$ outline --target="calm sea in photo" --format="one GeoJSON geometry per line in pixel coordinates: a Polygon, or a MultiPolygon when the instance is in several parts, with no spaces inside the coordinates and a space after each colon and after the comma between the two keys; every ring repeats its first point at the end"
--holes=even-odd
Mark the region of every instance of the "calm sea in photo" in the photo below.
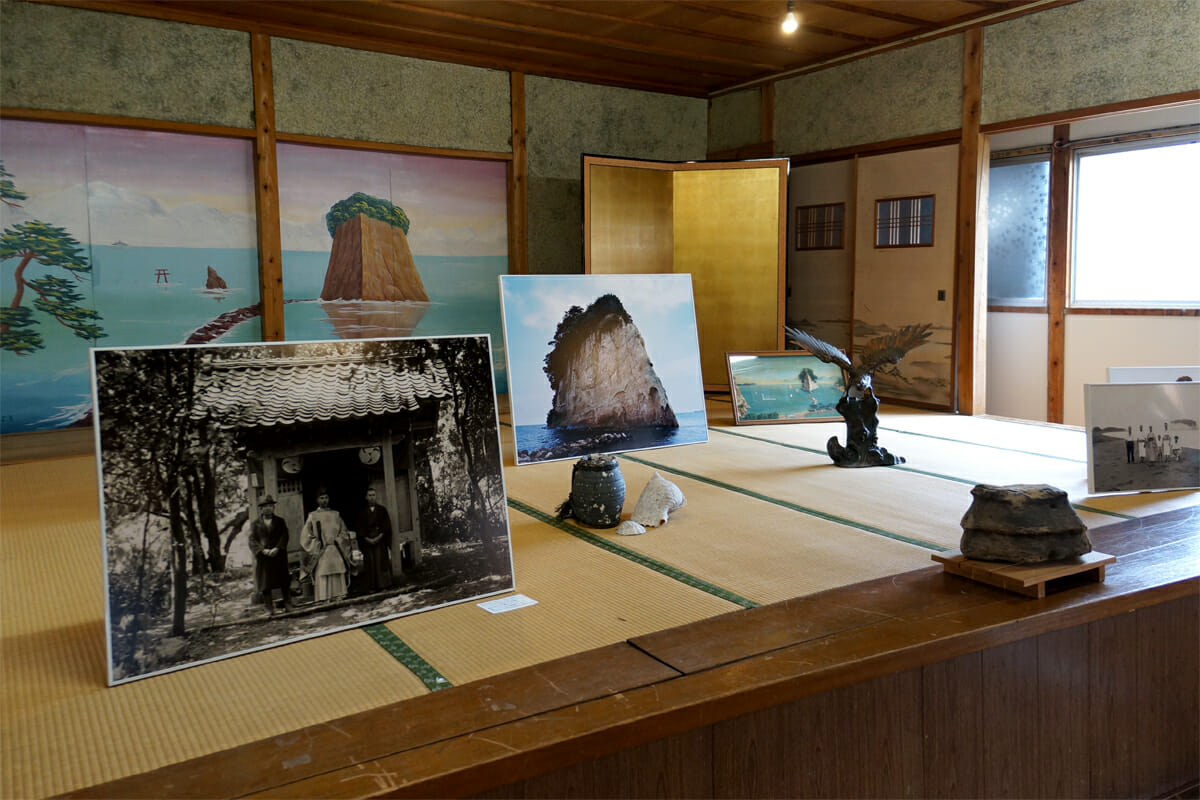
{"type": "MultiPolygon", "coordinates": [[[[706,411],[699,411],[677,413],[679,428],[655,428],[628,430],[629,437],[596,452],[619,452],[696,443],[707,441],[706,411]]],[[[562,444],[569,445],[604,434],[607,429],[589,428],[549,428],[544,425],[519,425],[515,427],[516,449],[520,452],[551,448],[562,444]]]]}

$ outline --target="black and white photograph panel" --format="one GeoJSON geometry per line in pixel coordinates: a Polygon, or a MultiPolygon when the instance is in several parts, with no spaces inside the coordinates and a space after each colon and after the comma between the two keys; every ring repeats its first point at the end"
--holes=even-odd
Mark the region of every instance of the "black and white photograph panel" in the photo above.
{"type": "Polygon", "coordinates": [[[105,566],[109,683],[116,684],[244,653],[512,590],[514,583],[489,336],[451,336],[427,338],[130,348],[93,348],[92,370],[105,566]]]}
{"type": "Polygon", "coordinates": [[[1173,382],[1169,383],[1115,383],[1086,385],[1084,393],[1088,451],[1089,491],[1094,493],[1197,488],[1200,482],[1200,382],[1173,382]]]}

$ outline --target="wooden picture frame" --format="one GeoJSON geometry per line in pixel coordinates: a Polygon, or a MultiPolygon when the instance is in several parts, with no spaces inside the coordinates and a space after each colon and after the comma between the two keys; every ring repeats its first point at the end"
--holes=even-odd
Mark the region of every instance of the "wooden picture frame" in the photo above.
{"type": "Polygon", "coordinates": [[[726,358],[735,425],[769,424],[832,421],[842,417],[835,407],[846,388],[841,368],[834,364],[826,363],[804,349],[773,352],[726,352],[726,358]]]}

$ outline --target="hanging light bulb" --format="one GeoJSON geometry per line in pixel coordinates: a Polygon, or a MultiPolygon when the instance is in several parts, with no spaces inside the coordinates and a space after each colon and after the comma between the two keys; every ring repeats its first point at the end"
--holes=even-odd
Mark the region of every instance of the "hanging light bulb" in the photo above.
{"type": "Polygon", "coordinates": [[[799,20],[794,9],[794,0],[788,0],[787,11],[782,23],[782,29],[784,33],[789,34],[793,33],[799,28],[799,20]]]}

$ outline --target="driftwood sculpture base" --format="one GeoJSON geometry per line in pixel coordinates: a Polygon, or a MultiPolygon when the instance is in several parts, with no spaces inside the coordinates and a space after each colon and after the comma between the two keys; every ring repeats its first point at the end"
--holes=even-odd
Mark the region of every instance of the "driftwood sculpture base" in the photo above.
{"type": "Polygon", "coordinates": [[[847,428],[846,445],[842,446],[835,435],[827,441],[827,451],[835,465],[842,467],[863,467],[888,466],[904,463],[904,458],[892,454],[878,444],[877,438],[879,401],[868,385],[864,391],[849,390],[844,394],[835,407],[845,420],[847,428]]]}

